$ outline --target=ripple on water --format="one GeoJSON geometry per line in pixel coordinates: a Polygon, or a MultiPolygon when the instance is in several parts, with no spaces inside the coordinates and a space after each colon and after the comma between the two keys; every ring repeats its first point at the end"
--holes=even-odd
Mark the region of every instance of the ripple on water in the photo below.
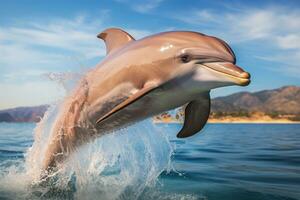
{"type": "Polygon", "coordinates": [[[106,199],[187,199],[229,200],[233,199],[254,200],[258,199],[265,200],[291,200],[300,199],[299,187],[300,177],[299,165],[300,125],[271,125],[209,124],[203,133],[184,140],[175,138],[176,133],[180,129],[180,125],[154,125],[148,121],[107,137],[100,139],[78,151],[65,165],[65,169],[55,187],[47,191],[37,187],[35,192],[32,188],[32,178],[25,165],[23,156],[32,137],[32,130],[35,126],[22,125],[16,124],[15,131],[19,131],[14,134],[13,125],[0,126],[0,199],[24,199],[24,197],[34,197],[42,192],[50,197],[68,197],[76,199],[93,199],[97,198],[106,199]],[[174,155],[169,148],[177,147],[174,155]],[[4,132],[7,127],[9,132],[4,132]]]}

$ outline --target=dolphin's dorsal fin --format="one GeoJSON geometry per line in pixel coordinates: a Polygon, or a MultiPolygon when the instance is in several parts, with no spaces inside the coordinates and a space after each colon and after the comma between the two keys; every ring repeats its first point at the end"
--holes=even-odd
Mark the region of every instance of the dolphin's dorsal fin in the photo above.
{"type": "Polygon", "coordinates": [[[191,101],[186,107],[185,110],[185,118],[183,127],[179,133],[178,132],[177,137],[182,138],[188,137],[193,135],[200,131],[203,128],[207,121],[210,113],[210,96],[208,91],[207,93],[205,93],[200,97],[196,100],[191,101]]]}
{"type": "Polygon", "coordinates": [[[104,40],[106,47],[107,55],[113,51],[114,51],[117,49],[118,49],[128,43],[135,40],[131,35],[121,29],[117,28],[109,28],[97,35],[97,37],[104,40]]]}

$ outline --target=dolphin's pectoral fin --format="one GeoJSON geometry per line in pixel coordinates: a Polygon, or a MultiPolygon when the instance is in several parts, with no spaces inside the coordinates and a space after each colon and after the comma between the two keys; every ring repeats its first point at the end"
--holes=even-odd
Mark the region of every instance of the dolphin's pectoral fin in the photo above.
{"type": "Polygon", "coordinates": [[[116,106],[111,110],[107,113],[105,114],[99,119],[95,122],[98,124],[103,121],[107,118],[113,114],[129,105],[142,97],[153,90],[159,86],[159,83],[157,82],[153,82],[151,83],[145,84],[143,88],[135,93],[131,96],[126,99],[116,106]]]}
{"type": "Polygon", "coordinates": [[[203,128],[207,121],[210,113],[210,97],[209,93],[205,93],[203,96],[196,100],[192,101],[186,106],[185,111],[185,118],[183,127],[179,133],[177,135],[178,138],[183,138],[191,136],[195,134],[201,130],[203,128]]]}
{"type": "Polygon", "coordinates": [[[116,28],[109,28],[97,35],[97,37],[104,40],[106,46],[107,54],[117,49],[118,49],[128,43],[135,40],[131,35],[124,31],[120,29],[116,28]]]}

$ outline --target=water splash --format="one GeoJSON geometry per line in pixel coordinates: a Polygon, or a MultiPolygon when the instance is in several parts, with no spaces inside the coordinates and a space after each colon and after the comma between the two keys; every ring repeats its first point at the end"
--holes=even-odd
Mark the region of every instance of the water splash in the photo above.
{"type": "Polygon", "coordinates": [[[148,120],[131,127],[106,136],[85,147],[79,152],[73,155],[68,163],[70,168],[74,170],[77,178],[77,192],[76,196],[79,200],[89,195],[89,199],[94,199],[100,196],[104,199],[136,199],[140,197],[146,187],[154,187],[158,177],[162,171],[168,168],[172,151],[168,140],[163,133],[159,130],[148,120]],[[93,194],[92,196],[88,194],[93,194]]]}
{"type": "MultiPolygon", "coordinates": [[[[21,198],[38,199],[42,197],[52,199],[62,199],[66,198],[73,199],[113,199],[157,199],[157,196],[164,197],[168,199],[169,195],[163,195],[158,192],[157,186],[159,186],[158,177],[165,170],[170,172],[171,166],[171,157],[173,152],[173,148],[167,135],[162,128],[155,126],[150,119],[101,137],[94,141],[76,150],[65,162],[61,170],[51,178],[51,182],[44,185],[40,183],[40,174],[42,167],[42,163],[47,146],[51,138],[51,129],[59,112],[59,108],[62,102],[58,102],[57,104],[50,107],[40,123],[38,123],[34,131],[34,143],[28,150],[25,157],[25,161],[5,168],[6,175],[1,176],[0,184],[6,184],[7,188],[1,187],[0,190],[4,190],[12,199],[21,198]],[[16,184],[17,179],[23,180],[16,184]]],[[[52,74],[52,79],[59,82],[64,88],[70,88],[70,81],[62,76],[57,76],[52,74]]],[[[186,199],[179,195],[173,195],[171,199],[186,199]]],[[[75,83],[78,78],[71,80],[75,83]]]]}
{"type": "Polygon", "coordinates": [[[45,152],[46,145],[50,138],[51,126],[56,117],[57,107],[53,106],[46,114],[43,120],[36,126],[35,131],[34,143],[27,153],[25,162],[16,163],[6,168],[8,175],[4,175],[0,182],[7,185],[7,188],[0,187],[10,195],[17,193],[19,198],[39,198],[42,196],[46,198],[63,198],[67,196],[77,199],[93,199],[101,197],[101,199],[137,199],[142,196],[146,188],[154,188],[157,184],[158,177],[163,170],[170,170],[172,147],[166,134],[158,127],[153,124],[150,120],[146,120],[130,127],[101,137],[93,142],[82,147],[72,154],[70,158],[65,162],[63,168],[55,178],[53,184],[45,186],[37,186],[39,178],[43,156],[45,152]],[[23,181],[16,183],[16,179],[20,179],[23,181]]]}

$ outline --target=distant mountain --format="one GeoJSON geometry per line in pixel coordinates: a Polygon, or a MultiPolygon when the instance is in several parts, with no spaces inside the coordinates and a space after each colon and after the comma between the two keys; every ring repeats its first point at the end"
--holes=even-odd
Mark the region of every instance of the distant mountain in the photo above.
{"type": "Polygon", "coordinates": [[[38,122],[43,116],[49,106],[47,105],[40,105],[42,106],[26,107],[19,107],[10,109],[2,110],[0,112],[0,122],[38,122]]]}
{"type": "Polygon", "coordinates": [[[300,115],[300,87],[294,86],[286,86],[281,88],[272,90],[265,90],[257,92],[252,93],[248,92],[242,92],[223,97],[218,97],[212,100],[212,112],[223,112],[227,113],[240,112],[260,112],[268,114],[285,114],[300,115]]]}
{"type": "MultiPolygon", "coordinates": [[[[242,92],[223,97],[218,97],[212,100],[211,117],[216,118],[227,116],[236,117],[250,117],[257,113],[261,113],[265,114],[274,118],[286,115],[291,115],[286,117],[299,121],[300,119],[300,87],[296,86],[286,86],[281,88],[272,90],[265,90],[257,92],[249,93],[251,92],[242,92]]],[[[38,122],[43,116],[49,106],[47,105],[40,105],[42,106],[28,107],[21,107],[10,109],[0,111],[0,122],[38,122]]]]}
{"type": "MultiPolygon", "coordinates": [[[[294,86],[286,86],[281,88],[272,90],[266,90],[252,93],[248,92],[243,92],[237,93],[223,97],[218,97],[212,100],[211,111],[209,119],[209,122],[226,123],[230,123],[234,122],[239,123],[300,123],[300,87],[294,86]]],[[[184,108],[180,108],[174,113],[168,111],[154,117],[153,120],[156,123],[182,123],[184,119],[184,108]]]]}

